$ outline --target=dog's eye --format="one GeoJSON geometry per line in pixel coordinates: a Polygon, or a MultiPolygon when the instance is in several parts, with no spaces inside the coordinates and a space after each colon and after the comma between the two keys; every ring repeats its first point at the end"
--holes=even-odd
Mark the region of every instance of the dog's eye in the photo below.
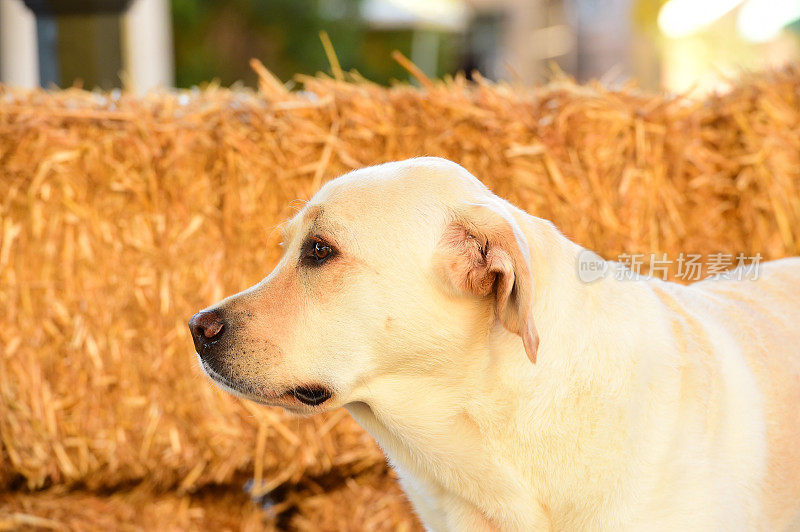
{"type": "Polygon", "coordinates": [[[314,259],[319,262],[323,261],[329,257],[332,251],[331,247],[321,242],[317,241],[314,245],[313,252],[314,259]]]}
{"type": "Polygon", "coordinates": [[[322,240],[315,239],[307,241],[303,247],[304,251],[302,255],[303,260],[306,264],[314,266],[319,266],[328,260],[336,254],[336,252],[334,248],[322,240]]]}

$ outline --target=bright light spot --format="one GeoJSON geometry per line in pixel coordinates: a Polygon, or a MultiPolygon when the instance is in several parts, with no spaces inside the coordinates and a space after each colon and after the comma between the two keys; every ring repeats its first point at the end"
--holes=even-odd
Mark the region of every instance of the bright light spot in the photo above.
{"type": "Polygon", "coordinates": [[[360,11],[363,18],[376,26],[394,27],[415,26],[423,25],[460,30],[465,27],[469,13],[466,3],[456,0],[366,0],[360,4],[360,11]]]}
{"type": "Polygon", "coordinates": [[[689,35],[705,27],[726,14],[740,4],[744,0],[669,0],[661,9],[658,16],[658,26],[667,36],[675,38],[689,35]]]}
{"type": "Polygon", "coordinates": [[[748,0],[743,6],[738,15],[737,25],[739,33],[746,39],[753,42],[765,42],[773,39],[781,32],[782,28],[800,17],[800,0],[748,0]]]}

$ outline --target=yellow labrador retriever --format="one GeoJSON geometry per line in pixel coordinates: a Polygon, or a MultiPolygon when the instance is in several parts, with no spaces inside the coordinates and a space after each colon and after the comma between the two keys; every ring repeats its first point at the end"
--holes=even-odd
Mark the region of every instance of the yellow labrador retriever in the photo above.
{"type": "Polygon", "coordinates": [[[189,323],[203,370],[224,389],[264,405],[278,405],[298,414],[311,414],[343,406],[376,438],[399,473],[404,488],[427,529],[436,531],[625,530],[800,530],[800,258],[763,263],[758,280],[708,280],[685,286],[653,279],[619,280],[615,274],[584,284],[576,273],[578,257],[584,250],[564,237],[551,223],[525,213],[495,195],[458,164],[435,158],[421,158],[361,169],[327,183],[284,228],[285,255],[264,281],[195,315],[189,323]]]}

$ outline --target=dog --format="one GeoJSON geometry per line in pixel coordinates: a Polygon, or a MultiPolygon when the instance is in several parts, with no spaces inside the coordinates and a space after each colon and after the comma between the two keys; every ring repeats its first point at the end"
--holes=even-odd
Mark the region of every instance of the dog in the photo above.
{"type": "MultiPolygon", "coordinates": [[[[628,280],[611,275],[583,283],[575,268],[584,249],[567,239],[549,222],[530,215],[498,197],[460,165],[439,158],[417,158],[352,171],[325,184],[283,228],[284,255],[273,271],[260,283],[193,316],[190,327],[201,367],[223,389],[258,403],[309,415],[343,406],[381,445],[424,526],[430,531],[527,530],[800,530],[800,258],[761,263],[757,280],[708,279],[687,286],[640,276],[628,280]]],[[[603,267],[621,272],[619,263],[603,262],[603,267]]]]}

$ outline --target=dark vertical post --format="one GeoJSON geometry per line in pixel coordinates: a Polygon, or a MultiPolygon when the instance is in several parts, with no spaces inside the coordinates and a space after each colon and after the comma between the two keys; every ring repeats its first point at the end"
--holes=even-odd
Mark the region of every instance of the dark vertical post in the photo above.
{"type": "Polygon", "coordinates": [[[52,85],[60,85],[61,81],[58,54],[58,26],[56,17],[52,15],[36,15],[37,42],[38,46],[38,61],[40,77],[40,83],[42,87],[48,87],[52,85]]]}

